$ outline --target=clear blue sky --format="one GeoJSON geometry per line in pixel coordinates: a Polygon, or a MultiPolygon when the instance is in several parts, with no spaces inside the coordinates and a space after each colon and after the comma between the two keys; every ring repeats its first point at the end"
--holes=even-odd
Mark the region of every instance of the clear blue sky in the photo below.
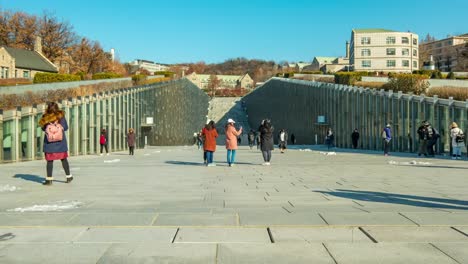
{"type": "Polygon", "coordinates": [[[340,1],[336,0],[280,0],[151,0],[130,1],[84,0],[0,0],[0,7],[4,10],[21,11],[31,14],[40,14],[44,11],[53,12],[58,18],[69,22],[78,34],[100,42],[105,49],[115,48],[121,61],[126,62],[137,58],[166,63],[172,63],[206,61],[207,63],[221,62],[229,58],[241,57],[280,61],[311,61],[314,56],[343,56],[345,52],[345,43],[350,37],[352,28],[384,28],[403,31],[411,30],[423,37],[428,33],[438,38],[442,38],[450,34],[468,33],[467,11],[468,0],[437,1],[433,0],[418,1],[404,0],[383,1],[353,0],[340,1]]]}

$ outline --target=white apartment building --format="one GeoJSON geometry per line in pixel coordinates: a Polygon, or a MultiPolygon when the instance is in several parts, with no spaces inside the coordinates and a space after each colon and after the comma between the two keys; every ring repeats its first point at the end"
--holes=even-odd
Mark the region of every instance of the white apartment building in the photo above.
{"type": "Polygon", "coordinates": [[[165,71],[169,69],[169,67],[165,65],[154,63],[156,62],[145,60],[137,59],[128,64],[132,65],[131,66],[137,70],[140,69],[144,69],[148,71],[152,74],[155,72],[160,71],[165,71]]]}
{"type": "Polygon", "coordinates": [[[419,41],[417,34],[409,32],[400,32],[383,29],[353,29],[351,34],[350,53],[350,63],[352,68],[356,71],[383,72],[405,72],[410,73],[414,70],[419,70],[419,51],[418,47],[419,41]]]}

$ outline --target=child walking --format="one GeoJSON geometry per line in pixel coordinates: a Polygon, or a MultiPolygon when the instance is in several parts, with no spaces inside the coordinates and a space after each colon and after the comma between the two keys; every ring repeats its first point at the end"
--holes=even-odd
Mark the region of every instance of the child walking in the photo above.
{"type": "Polygon", "coordinates": [[[66,182],[69,183],[73,180],[73,176],[71,175],[68,160],[68,149],[66,137],[64,132],[68,130],[68,125],[64,115],[65,115],[64,111],[58,109],[58,103],[52,102],[47,104],[47,108],[39,123],[45,133],[43,150],[45,154],[45,158],[47,162],[46,167],[47,176],[43,185],[52,185],[53,179],[53,164],[54,160],[61,160],[62,165],[66,175],[66,182]]]}

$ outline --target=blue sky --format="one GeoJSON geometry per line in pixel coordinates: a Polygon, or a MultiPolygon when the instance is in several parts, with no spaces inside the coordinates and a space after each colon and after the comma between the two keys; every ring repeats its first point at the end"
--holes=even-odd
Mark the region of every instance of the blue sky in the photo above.
{"type": "Polygon", "coordinates": [[[221,62],[229,58],[241,57],[280,61],[311,61],[314,56],[343,56],[345,52],[345,43],[350,37],[352,28],[384,28],[403,31],[411,30],[423,37],[428,33],[438,38],[443,38],[449,35],[468,33],[468,24],[466,16],[468,0],[437,1],[433,0],[420,1],[402,0],[385,1],[355,0],[340,1],[336,0],[321,1],[309,0],[237,0],[171,0],[167,1],[155,0],[126,1],[88,0],[0,0],[0,7],[4,10],[21,11],[31,14],[41,14],[45,11],[51,12],[61,19],[69,22],[78,34],[100,42],[105,49],[115,48],[120,61],[126,62],[137,58],[166,63],[175,63],[204,61],[208,63],[221,62]]]}

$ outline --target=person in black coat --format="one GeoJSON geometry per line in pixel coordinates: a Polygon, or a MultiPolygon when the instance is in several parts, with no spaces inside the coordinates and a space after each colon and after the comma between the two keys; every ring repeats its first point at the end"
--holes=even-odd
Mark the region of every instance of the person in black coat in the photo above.
{"type": "Polygon", "coordinates": [[[271,157],[271,152],[274,148],[273,134],[274,130],[273,126],[271,124],[270,120],[266,119],[264,121],[263,119],[261,126],[259,127],[260,137],[260,146],[262,153],[264,161],[263,165],[270,165],[271,157]]]}
{"type": "Polygon", "coordinates": [[[357,128],[353,131],[353,132],[351,136],[352,140],[352,144],[354,149],[357,149],[358,145],[358,142],[360,135],[357,128]]]}

